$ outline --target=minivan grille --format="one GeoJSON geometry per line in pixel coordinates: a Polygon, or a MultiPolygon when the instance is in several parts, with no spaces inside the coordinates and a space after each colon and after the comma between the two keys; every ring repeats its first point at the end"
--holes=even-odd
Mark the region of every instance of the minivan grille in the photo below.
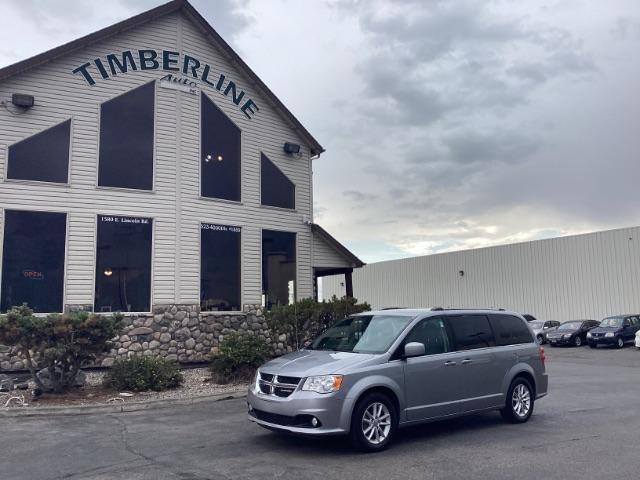
{"type": "Polygon", "coordinates": [[[285,398],[291,395],[295,391],[299,384],[301,379],[300,377],[281,376],[260,372],[259,387],[261,394],[272,395],[285,398]]]}

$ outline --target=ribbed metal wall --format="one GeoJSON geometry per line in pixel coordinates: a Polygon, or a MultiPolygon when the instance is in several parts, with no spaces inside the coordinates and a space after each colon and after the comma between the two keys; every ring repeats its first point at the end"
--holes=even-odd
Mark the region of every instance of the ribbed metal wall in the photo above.
{"type": "MultiPolygon", "coordinates": [[[[537,318],[564,320],[579,318],[601,319],[605,316],[618,313],[640,313],[640,226],[608,231],[500,246],[374,263],[353,271],[354,295],[360,300],[369,302],[374,308],[394,306],[405,307],[499,307],[525,313],[533,313],[537,318]]],[[[323,298],[344,295],[343,276],[323,278],[323,298]]]]}

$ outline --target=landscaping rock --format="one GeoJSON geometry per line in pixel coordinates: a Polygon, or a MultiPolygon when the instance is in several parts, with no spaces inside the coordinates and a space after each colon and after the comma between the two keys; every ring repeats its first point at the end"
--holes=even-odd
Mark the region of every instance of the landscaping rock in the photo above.
{"type": "Polygon", "coordinates": [[[2,374],[0,374],[0,392],[9,392],[13,391],[14,387],[14,382],[12,378],[6,375],[2,374]]]}
{"type": "MultiPolygon", "coordinates": [[[[50,373],[48,369],[42,369],[36,374],[41,383],[44,388],[44,391],[47,392],[53,391],[53,383],[50,378],[50,373]]],[[[80,370],[76,375],[71,385],[74,387],[80,387],[85,385],[86,381],[86,374],[80,370]]]]}

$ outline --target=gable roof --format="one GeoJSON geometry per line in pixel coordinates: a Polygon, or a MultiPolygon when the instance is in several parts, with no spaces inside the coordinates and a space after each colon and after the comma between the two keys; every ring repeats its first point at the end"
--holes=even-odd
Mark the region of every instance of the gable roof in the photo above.
{"type": "Polygon", "coordinates": [[[109,38],[115,35],[137,27],[145,23],[155,20],[168,14],[181,11],[194,22],[194,23],[213,45],[219,49],[227,59],[252,81],[272,105],[307,143],[311,150],[312,156],[321,154],[325,150],[300,122],[229,45],[187,0],[172,0],[172,1],[80,38],[6,67],[0,69],[0,81],[33,68],[52,61],[92,44],[109,38]]]}
{"type": "Polygon", "coordinates": [[[362,267],[366,264],[331,235],[323,228],[319,225],[314,223],[311,226],[311,231],[334,249],[356,268],[362,267]]]}

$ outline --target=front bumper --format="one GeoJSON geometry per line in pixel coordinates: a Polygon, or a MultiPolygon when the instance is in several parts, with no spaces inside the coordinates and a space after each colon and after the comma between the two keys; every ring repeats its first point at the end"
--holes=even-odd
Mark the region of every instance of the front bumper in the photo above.
{"type": "Polygon", "coordinates": [[[257,393],[251,387],[247,393],[248,419],[268,429],[285,431],[290,433],[313,436],[344,434],[348,433],[349,427],[348,422],[341,420],[344,403],[344,398],[335,394],[329,394],[325,395],[297,390],[288,397],[283,398],[257,393]],[[314,416],[321,424],[317,427],[312,427],[306,420],[314,416]]]}
{"type": "Polygon", "coordinates": [[[587,338],[587,342],[591,345],[603,345],[612,346],[617,345],[617,337],[613,336],[615,337],[589,337],[587,338]]]}

